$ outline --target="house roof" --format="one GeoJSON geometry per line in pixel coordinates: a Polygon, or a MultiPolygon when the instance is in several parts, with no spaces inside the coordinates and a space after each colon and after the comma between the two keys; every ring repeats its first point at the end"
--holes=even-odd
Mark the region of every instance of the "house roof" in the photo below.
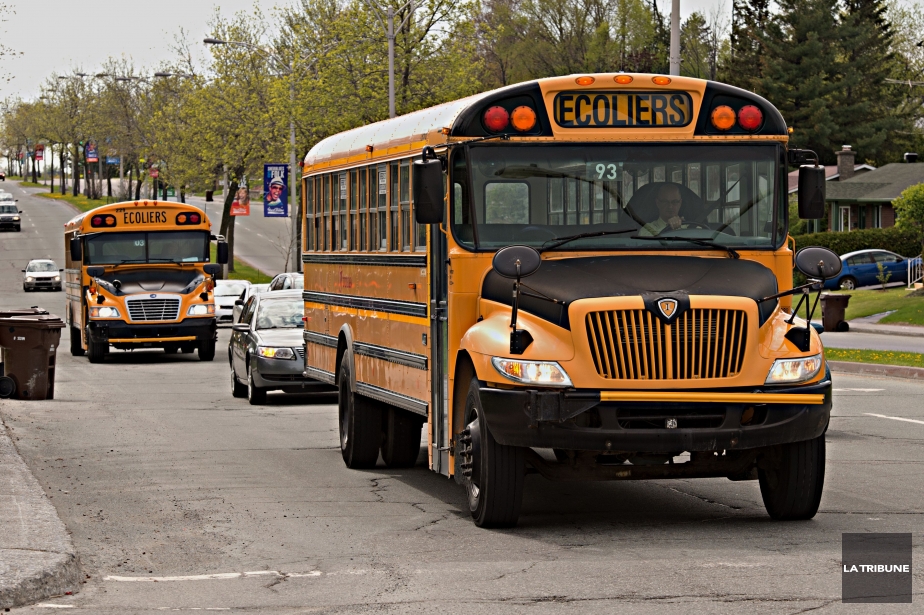
{"type": "Polygon", "coordinates": [[[844,181],[833,182],[826,185],[826,201],[842,201],[876,203],[889,203],[898,197],[904,189],[916,184],[924,183],[924,163],[890,163],[879,168],[856,176],[844,181]]]}
{"type": "MultiPolygon", "coordinates": [[[[798,188],[798,170],[788,173],[788,195],[797,192],[798,188]]],[[[826,181],[838,180],[839,176],[836,165],[825,165],[825,175],[826,181]]],[[[876,167],[866,164],[855,164],[853,172],[857,175],[877,169],[876,167]]]]}

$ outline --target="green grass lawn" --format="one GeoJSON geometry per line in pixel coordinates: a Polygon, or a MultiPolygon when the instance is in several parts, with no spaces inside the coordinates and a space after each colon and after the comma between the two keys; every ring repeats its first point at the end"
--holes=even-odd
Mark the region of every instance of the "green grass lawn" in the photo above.
{"type": "Polygon", "coordinates": [[[870,290],[838,291],[834,294],[847,294],[851,296],[846,313],[846,320],[859,318],[893,310],[895,312],[879,321],[885,324],[911,324],[924,326],[924,297],[908,297],[909,292],[904,286],[885,290],[870,290]]]}
{"type": "Polygon", "coordinates": [[[21,186],[26,187],[31,187],[46,188],[49,186],[43,185],[45,184],[30,182],[32,181],[26,181],[24,180],[19,182],[21,186]]]}
{"type": "Polygon", "coordinates": [[[908,352],[830,348],[825,348],[825,358],[832,361],[840,361],[907,366],[924,368],[924,354],[908,352]]]}
{"type": "Polygon", "coordinates": [[[92,200],[81,194],[75,197],[69,194],[62,195],[58,192],[54,193],[42,192],[35,195],[40,197],[65,201],[75,206],[81,211],[85,212],[116,201],[107,197],[97,200],[92,200]]]}
{"type": "MultiPolygon", "coordinates": [[[[228,279],[247,280],[254,284],[265,284],[270,282],[272,277],[265,274],[235,258],[234,265],[234,271],[229,273],[228,279]]],[[[210,247],[211,251],[210,262],[216,262],[216,247],[214,243],[210,247]]]]}

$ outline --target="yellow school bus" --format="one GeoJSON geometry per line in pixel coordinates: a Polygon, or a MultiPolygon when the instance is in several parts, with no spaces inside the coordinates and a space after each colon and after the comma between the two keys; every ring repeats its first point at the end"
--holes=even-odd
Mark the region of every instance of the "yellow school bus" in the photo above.
{"type": "MultiPolygon", "coordinates": [[[[836,264],[826,250],[802,252],[800,269],[812,275],[808,284],[793,289],[794,245],[788,233],[787,164],[805,163],[811,152],[787,149],[788,129],[780,113],[766,99],[732,86],[690,78],[618,73],[548,78],[506,87],[344,132],[319,142],[303,160],[304,229],[305,375],[338,386],[341,455],[351,469],[376,465],[379,455],[389,467],[414,465],[425,424],[428,467],[464,485],[474,520],[480,526],[510,526],[519,518],[525,474],[534,471],[547,479],[600,480],[713,477],[758,481],[769,514],[776,519],[805,519],[816,514],[824,482],[824,436],[831,409],[831,382],[818,332],[796,312],[836,264]]],[[[816,161],[800,169],[800,215],[820,218],[824,187],[816,161]]]]}
{"type": "MultiPolygon", "coordinates": [[[[106,205],[76,216],[65,225],[64,234],[66,258],[66,320],[70,328],[70,349],[73,356],[87,355],[91,363],[102,363],[111,346],[119,349],[160,348],[169,353],[198,351],[199,360],[210,361],[214,358],[217,330],[213,292],[214,278],[222,270],[218,264],[210,264],[210,221],[201,210],[186,204],[156,201],[132,201],[106,205]]],[[[227,244],[219,240],[217,247],[218,263],[227,262],[227,244]]]]}

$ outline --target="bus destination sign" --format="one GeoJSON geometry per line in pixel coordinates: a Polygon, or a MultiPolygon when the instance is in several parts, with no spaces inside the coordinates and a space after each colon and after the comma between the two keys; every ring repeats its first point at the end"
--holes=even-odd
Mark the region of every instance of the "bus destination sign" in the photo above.
{"type": "Polygon", "coordinates": [[[680,127],[688,125],[693,120],[693,106],[691,96],[685,92],[583,91],[565,91],[557,94],[554,100],[554,117],[557,124],[564,128],[647,128],[680,127]]]}

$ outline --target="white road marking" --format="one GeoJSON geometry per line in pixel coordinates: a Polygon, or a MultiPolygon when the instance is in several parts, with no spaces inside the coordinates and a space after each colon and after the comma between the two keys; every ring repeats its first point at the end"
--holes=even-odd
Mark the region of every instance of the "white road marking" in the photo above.
{"type": "Polygon", "coordinates": [[[38,608],[60,608],[64,609],[69,608],[75,608],[74,605],[67,605],[48,603],[40,603],[35,605],[38,608]]]}
{"type": "Polygon", "coordinates": [[[233,573],[220,573],[197,575],[169,576],[159,577],[134,577],[110,575],[103,578],[104,581],[129,582],[165,582],[188,581],[215,580],[223,580],[264,576],[273,576],[285,578],[296,578],[317,577],[322,575],[322,571],[311,571],[304,573],[284,573],[277,571],[249,571],[251,572],[233,573]]]}
{"type": "Polygon", "coordinates": [[[835,388],[834,391],[839,392],[879,392],[885,390],[880,388],[835,388]]]}
{"type": "Polygon", "coordinates": [[[924,421],[899,417],[896,417],[878,414],[870,413],[863,413],[866,415],[875,417],[900,421],[913,423],[920,424],[924,425],[924,421]]]}

